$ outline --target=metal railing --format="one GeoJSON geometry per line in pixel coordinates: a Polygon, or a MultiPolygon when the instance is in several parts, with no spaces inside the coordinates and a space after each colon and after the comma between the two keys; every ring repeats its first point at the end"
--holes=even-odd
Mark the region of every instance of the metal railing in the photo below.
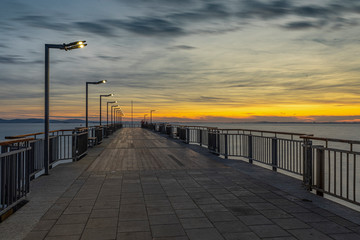
{"type": "Polygon", "coordinates": [[[326,194],[360,206],[360,163],[358,162],[360,158],[360,141],[354,141],[338,139],[322,138],[315,137],[310,134],[268,131],[264,131],[247,129],[221,129],[209,127],[197,126],[186,126],[166,124],[157,124],[151,128],[158,132],[166,134],[173,138],[177,138],[188,144],[196,144],[208,148],[210,152],[224,157],[248,161],[250,163],[257,162],[264,166],[268,166],[275,171],[282,170],[282,172],[301,179],[308,190],[315,190],[318,195],[326,194]],[[315,146],[313,142],[317,143],[315,146]]]}
{"type": "Polygon", "coordinates": [[[307,179],[309,188],[314,189],[318,195],[322,196],[325,194],[350,202],[354,204],[360,205],[360,163],[358,162],[360,159],[360,152],[354,150],[355,146],[360,148],[360,141],[354,141],[338,139],[303,136],[304,139],[307,143],[304,148],[311,153],[307,160],[307,164],[309,169],[307,179]],[[313,141],[320,144],[313,145],[313,141]]]}
{"type": "Polygon", "coordinates": [[[4,142],[0,142],[1,149],[0,154],[0,215],[4,214],[9,209],[17,204],[24,199],[26,195],[29,191],[30,181],[29,170],[29,154],[31,149],[29,141],[34,140],[31,138],[27,139],[21,139],[4,142]]]}
{"type": "MultiPolygon", "coordinates": [[[[29,191],[29,181],[44,174],[44,132],[4,137],[8,140],[0,142],[0,215],[6,212],[21,201],[29,191]]],[[[50,131],[49,144],[50,155],[49,162],[50,169],[62,162],[77,161],[86,154],[90,145],[89,139],[95,137],[95,143],[100,144],[104,136],[107,136],[108,132],[107,130],[111,127],[111,133],[122,127],[122,124],[117,124],[110,126],[98,126],[87,128],[79,128],[62,130],[50,131]]]]}

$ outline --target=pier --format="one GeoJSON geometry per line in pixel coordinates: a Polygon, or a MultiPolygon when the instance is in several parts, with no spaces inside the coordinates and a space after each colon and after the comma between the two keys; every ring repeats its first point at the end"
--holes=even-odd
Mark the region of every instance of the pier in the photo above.
{"type": "MultiPolygon", "coordinates": [[[[192,130],[178,131],[179,139],[171,139],[172,130],[163,126],[162,132],[170,134],[161,134],[142,128],[123,128],[106,138],[102,139],[102,143],[87,150],[87,155],[77,161],[57,166],[50,171],[50,175],[42,176],[31,181],[26,204],[7,219],[0,224],[0,239],[175,239],[205,240],[222,239],[360,239],[360,214],[356,211],[307,191],[304,186],[304,181],[284,175],[276,171],[267,169],[239,160],[227,159],[231,153],[231,149],[212,142],[222,138],[217,131],[217,138],[211,139],[211,134],[206,133],[208,148],[201,148],[204,140],[199,134],[200,145],[187,144],[192,130]],[[220,157],[218,150],[222,153],[226,153],[226,157],[220,157]]],[[[223,132],[227,144],[232,132],[223,132]]],[[[261,153],[251,152],[252,160],[256,160],[256,155],[261,153]]]]}

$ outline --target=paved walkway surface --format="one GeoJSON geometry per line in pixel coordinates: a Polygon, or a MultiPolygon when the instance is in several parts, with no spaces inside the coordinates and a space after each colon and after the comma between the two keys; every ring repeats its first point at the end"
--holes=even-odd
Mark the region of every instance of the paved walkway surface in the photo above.
{"type": "MultiPolygon", "coordinates": [[[[360,213],[354,211],[302,190],[301,181],[239,161],[224,160],[208,153],[199,147],[186,145],[176,141],[172,141],[149,131],[141,129],[122,129],[100,148],[95,149],[92,155],[66,167],[79,165],[78,171],[70,176],[72,183],[64,183],[62,188],[53,194],[59,198],[47,202],[52,204],[39,214],[38,220],[34,220],[29,233],[29,224],[25,226],[24,232],[28,233],[25,239],[149,239],[192,239],[196,240],[231,239],[360,239],[360,213]]],[[[0,226],[0,239],[5,239],[2,231],[9,228],[24,213],[22,208],[0,226]]],[[[51,175],[39,178],[39,187],[46,182],[41,180],[56,175],[61,178],[61,166],[52,170],[51,175]]],[[[34,196],[42,191],[31,193],[35,202],[34,212],[39,211],[42,202],[34,196]]]]}

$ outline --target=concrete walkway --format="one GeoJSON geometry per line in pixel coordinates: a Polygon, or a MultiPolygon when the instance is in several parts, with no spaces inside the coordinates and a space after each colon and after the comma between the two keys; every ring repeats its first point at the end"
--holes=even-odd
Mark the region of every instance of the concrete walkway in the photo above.
{"type": "Polygon", "coordinates": [[[199,147],[186,145],[180,142],[170,140],[143,129],[122,129],[100,147],[93,149],[87,157],[76,163],[57,167],[51,171],[51,175],[40,178],[32,183],[32,190],[29,203],[0,225],[0,239],[21,239],[26,235],[25,239],[177,239],[206,240],[223,239],[360,239],[360,213],[354,211],[302,190],[300,181],[285,176],[241,161],[224,160],[209,153],[199,147]],[[17,222],[27,217],[32,221],[17,222]],[[23,233],[10,235],[11,230],[23,233]]]}

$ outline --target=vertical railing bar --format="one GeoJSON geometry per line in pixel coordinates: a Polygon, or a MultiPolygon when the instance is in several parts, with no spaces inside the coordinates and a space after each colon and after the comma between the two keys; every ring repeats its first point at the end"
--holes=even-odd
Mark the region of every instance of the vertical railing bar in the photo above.
{"type": "Polygon", "coordinates": [[[342,172],[343,164],[343,153],[341,153],[340,156],[340,196],[343,197],[343,176],[342,172]]]}
{"type": "Polygon", "coordinates": [[[328,153],[328,190],[331,194],[331,188],[330,190],[331,184],[331,156],[330,158],[331,154],[331,150],[329,150],[328,153]]]}
{"type": "Polygon", "coordinates": [[[349,173],[349,153],[347,153],[347,160],[346,158],[347,166],[346,165],[347,169],[346,171],[347,171],[346,177],[347,175],[347,187],[346,185],[347,191],[346,189],[347,193],[347,198],[349,198],[349,176],[350,178],[349,173]]]}
{"type": "Polygon", "coordinates": [[[336,179],[337,173],[336,175],[337,170],[336,165],[337,159],[336,155],[336,151],[334,151],[334,194],[336,195],[337,190],[336,192],[336,185],[337,187],[336,182],[337,182],[336,179]]]}
{"type": "Polygon", "coordinates": [[[353,200],[355,203],[356,199],[356,155],[354,152],[353,157],[354,155],[353,160],[354,161],[353,168],[353,200]]]}

